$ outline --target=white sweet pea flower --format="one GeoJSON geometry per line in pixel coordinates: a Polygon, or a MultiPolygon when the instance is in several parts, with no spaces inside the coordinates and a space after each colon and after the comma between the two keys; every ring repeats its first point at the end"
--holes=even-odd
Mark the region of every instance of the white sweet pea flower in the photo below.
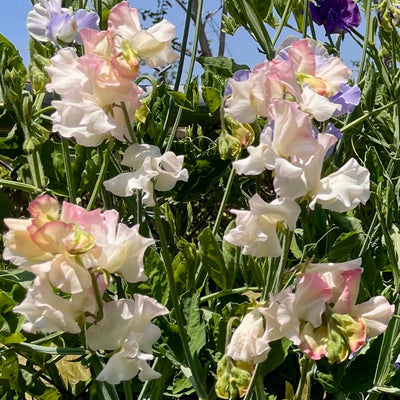
{"type": "MultiPolygon", "coordinates": [[[[28,290],[25,300],[13,309],[14,312],[22,314],[26,319],[22,327],[25,331],[35,333],[39,331],[44,333],[48,333],[61,330],[62,331],[72,333],[79,333],[81,329],[77,321],[87,312],[93,314],[97,313],[97,306],[93,289],[92,287],[84,292],[77,294],[72,294],[69,299],[63,298],[54,293],[53,288],[45,277],[37,276],[28,290]]],[[[102,288],[101,281],[99,284],[100,290],[104,290],[104,283],[102,288]]]]}
{"type": "Polygon", "coordinates": [[[322,167],[325,155],[336,142],[337,138],[330,134],[318,134],[318,141],[319,144],[316,152],[308,158],[304,159],[298,158],[292,160],[292,164],[301,171],[297,177],[284,172],[283,170],[276,170],[276,176],[274,180],[274,185],[275,191],[279,196],[293,198],[298,198],[306,195],[310,200],[309,208],[314,209],[316,203],[320,203],[323,208],[339,212],[344,212],[353,209],[361,203],[365,204],[370,195],[369,184],[369,171],[364,167],[360,166],[355,159],[351,159],[342,167],[337,171],[324,178],[321,179],[321,175],[322,167]]]}
{"type": "Polygon", "coordinates": [[[253,364],[258,364],[264,361],[267,357],[270,350],[269,342],[283,336],[280,333],[279,326],[276,322],[276,320],[271,312],[270,307],[257,307],[245,316],[238,327],[233,334],[230,342],[226,350],[226,354],[235,360],[239,360],[253,364]],[[278,331],[277,335],[271,339],[268,334],[272,331],[278,331]]]}
{"type": "Polygon", "coordinates": [[[225,240],[234,245],[243,247],[243,254],[247,254],[259,257],[279,257],[282,251],[276,231],[276,226],[278,222],[285,221],[290,229],[294,231],[300,211],[300,207],[291,199],[276,199],[269,204],[263,201],[257,193],[249,201],[250,211],[236,210],[231,210],[232,213],[236,214],[236,227],[230,230],[228,234],[224,236],[225,240]]]}
{"type": "Polygon", "coordinates": [[[138,144],[136,143],[127,148],[123,158],[122,164],[130,167],[135,171],[120,174],[104,182],[104,186],[115,195],[124,197],[131,196],[135,190],[143,190],[145,194],[143,198],[144,203],[150,206],[155,206],[153,190],[166,191],[171,190],[179,180],[188,181],[188,171],[182,168],[184,156],[177,156],[172,152],[169,151],[161,155],[160,149],[156,146],[145,144],[138,144]]]}
{"type": "Polygon", "coordinates": [[[111,356],[107,364],[96,379],[112,384],[117,384],[122,381],[132,379],[139,372],[139,379],[143,381],[157,378],[161,376],[149,366],[146,361],[153,360],[152,347],[161,335],[160,329],[149,321],[155,317],[167,314],[169,310],[150,297],[135,294],[134,300],[120,300],[104,304],[103,311],[104,316],[102,320],[88,329],[86,335],[88,346],[94,350],[113,350],[117,352],[111,356]]]}

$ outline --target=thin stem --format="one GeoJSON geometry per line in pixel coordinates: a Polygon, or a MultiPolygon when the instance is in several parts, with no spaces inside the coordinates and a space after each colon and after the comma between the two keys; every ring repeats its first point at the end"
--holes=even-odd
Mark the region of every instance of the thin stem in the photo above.
{"type": "Polygon", "coordinates": [[[275,46],[276,43],[283,29],[283,28],[286,24],[289,17],[291,11],[291,7],[292,3],[293,0],[289,0],[286,4],[281,20],[281,21],[276,31],[276,33],[272,41],[273,46],[275,46]]]}
{"type": "MultiPolygon", "coordinates": [[[[228,200],[232,186],[235,175],[235,171],[233,167],[231,167],[230,175],[229,175],[226,187],[219,209],[215,222],[213,227],[212,232],[214,235],[217,234],[220,224],[222,220],[223,214],[225,210],[226,204],[228,200]]],[[[240,154],[239,154],[236,159],[236,160],[239,158],[240,154]]]]}
{"type": "Polygon", "coordinates": [[[361,60],[360,62],[358,75],[357,77],[357,81],[358,83],[361,79],[364,73],[366,63],[367,55],[367,51],[368,45],[369,35],[371,24],[370,22],[371,18],[371,0],[366,0],[364,1],[365,11],[365,16],[366,20],[365,23],[366,29],[364,37],[361,60]]]}
{"type": "Polygon", "coordinates": [[[301,367],[301,376],[300,381],[295,394],[294,400],[300,400],[302,399],[302,395],[305,385],[307,381],[307,375],[310,367],[311,361],[308,357],[304,357],[301,367]]]}
{"type": "Polygon", "coordinates": [[[203,303],[212,300],[225,296],[227,296],[233,294],[238,294],[251,290],[253,291],[258,290],[258,287],[242,287],[240,288],[236,288],[228,290],[223,290],[219,292],[210,294],[202,297],[200,298],[199,303],[203,303]]]}
{"type": "Polygon", "coordinates": [[[178,297],[174,276],[171,257],[168,249],[168,245],[164,229],[161,218],[160,210],[158,205],[153,207],[156,228],[160,238],[161,246],[161,250],[169,282],[171,299],[173,304],[178,329],[186,359],[186,360],[193,375],[195,389],[200,399],[207,399],[207,393],[205,389],[201,378],[193,360],[188,344],[187,336],[184,325],[184,319],[178,297]]]}
{"type": "Polygon", "coordinates": [[[100,320],[103,318],[103,303],[102,296],[99,289],[97,280],[96,276],[96,272],[92,269],[91,268],[90,273],[91,279],[94,292],[97,306],[98,306],[97,319],[100,320]]]}
{"type": "MultiPolygon", "coordinates": [[[[184,91],[184,95],[187,97],[188,92],[195,64],[198,45],[198,41],[200,28],[203,5],[203,0],[199,0],[196,18],[196,25],[194,35],[193,44],[190,62],[185,83],[184,91]]],[[[180,108],[178,111],[176,119],[173,127],[166,147],[166,151],[169,151],[172,146],[173,141],[176,135],[179,125],[183,110],[180,108]]],[[[190,13],[190,10],[188,6],[188,13],[190,13]]]]}
{"type": "Polygon", "coordinates": [[[244,398],[244,400],[251,400],[254,391],[258,380],[260,375],[260,364],[258,364],[255,368],[254,372],[249,384],[248,389],[244,398]]]}
{"type": "MultiPolygon", "coordinates": [[[[188,0],[184,31],[183,33],[182,44],[179,63],[177,73],[177,75],[174,86],[174,91],[178,91],[182,75],[185,57],[186,51],[191,18],[192,0],[188,0]]],[[[182,109],[180,107],[166,147],[166,151],[170,150],[177,131],[182,113],[182,109]]],[[[171,97],[169,104],[163,127],[164,137],[166,136],[168,128],[168,122],[173,106],[173,101],[171,97]]],[[[191,58],[195,58],[196,54],[192,51],[191,58]]],[[[197,45],[197,43],[193,43],[197,45]]]]}
{"type": "Polygon", "coordinates": [[[0,186],[3,186],[8,187],[15,190],[20,190],[25,192],[34,194],[43,192],[43,190],[33,185],[28,184],[20,182],[10,181],[11,180],[0,179],[0,186]]]}
{"type": "Polygon", "coordinates": [[[69,150],[68,140],[62,138],[61,141],[61,146],[63,159],[66,172],[66,177],[70,202],[74,204],[76,204],[76,194],[74,181],[73,176],[69,150]]]}
{"type": "Polygon", "coordinates": [[[123,387],[125,396],[125,400],[133,400],[133,396],[131,386],[131,380],[125,380],[127,381],[123,381],[123,387]]]}
{"type": "Polygon", "coordinates": [[[126,106],[125,102],[122,101],[121,104],[121,109],[122,109],[126,125],[131,139],[133,143],[137,143],[137,140],[135,132],[134,132],[126,106]]]}
{"type": "Polygon", "coordinates": [[[371,116],[376,114],[386,109],[391,107],[396,104],[398,104],[400,100],[395,100],[391,102],[366,114],[353,121],[341,128],[340,129],[342,133],[352,128],[357,125],[361,122],[367,119],[371,116]]]}
{"type": "Polygon", "coordinates": [[[309,0],[304,0],[303,7],[303,22],[302,33],[302,37],[305,38],[307,37],[307,32],[308,18],[309,0]]]}
{"type": "Polygon", "coordinates": [[[107,169],[111,156],[112,150],[114,146],[114,138],[110,138],[108,144],[105,155],[104,156],[103,161],[97,180],[86,210],[90,211],[95,205],[97,197],[104,179],[107,169]]]}

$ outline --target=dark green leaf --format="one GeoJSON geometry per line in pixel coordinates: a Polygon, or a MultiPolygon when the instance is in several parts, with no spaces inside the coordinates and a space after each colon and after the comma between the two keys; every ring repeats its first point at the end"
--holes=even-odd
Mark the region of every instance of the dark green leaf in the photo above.
{"type": "Polygon", "coordinates": [[[227,289],[227,271],[225,265],[223,256],[218,244],[216,240],[209,227],[208,227],[203,230],[199,236],[199,245],[200,255],[201,261],[206,269],[210,276],[218,286],[222,289],[227,289]]]}

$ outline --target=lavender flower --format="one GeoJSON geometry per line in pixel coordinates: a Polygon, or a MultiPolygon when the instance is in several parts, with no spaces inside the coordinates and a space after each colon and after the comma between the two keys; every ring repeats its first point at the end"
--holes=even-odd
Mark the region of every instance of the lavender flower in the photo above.
{"type": "MultiPolygon", "coordinates": [[[[242,81],[246,81],[248,80],[250,75],[250,71],[248,70],[237,70],[233,75],[233,79],[240,82],[242,81]]],[[[232,89],[228,82],[228,84],[225,92],[225,96],[229,95],[232,93],[232,89]]]]}
{"type": "Polygon", "coordinates": [[[310,10],[313,21],[319,25],[323,25],[327,35],[334,33],[341,33],[348,32],[350,27],[358,27],[361,21],[361,16],[357,4],[352,0],[316,0],[317,5],[310,3],[310,10]]]}
{"type": "Polygon", "coordinates": [[[69,9],[62,7],[62,0],[42,0],[34,5],[34,9],[28,14],[27,25],[28,30],[31,36],[40,41],[45,42],[50,41],[56,45],[58,44],[69,43],[75,40],[77,43],[82,44],[79,32],[80,29],[85,28],[98,29],[98,15],[94,12],[81,9],[74,13],[69,9]]]}

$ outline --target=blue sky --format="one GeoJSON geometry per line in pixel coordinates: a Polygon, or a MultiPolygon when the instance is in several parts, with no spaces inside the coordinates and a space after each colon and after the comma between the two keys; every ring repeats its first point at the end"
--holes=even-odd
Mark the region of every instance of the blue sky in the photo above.
{"type": "MultiPolygon", "coordinates": [[[[1,0],[3,17],[0,23],[0,32],[10,40],[19,50],[26,64],[29,62],[29,55],[27,50],[28,44],[28,33],[26,29],[26,20],[28,13],[32,8],[31,0],[1,0]]],[[[244,29],[240,28],[233,37],[229,36],[227,38],[225,56],[232,58],[239,64],[247,64],[250,68],[264,60],[264,56],[258,52],[256,43],[244,29]]],[[[354,43],[350,37],[346,37],[342,47],[344,51],[342,55],[349,68],[352,68],[351,62],[359,60],[361,56],[361,52],[358,46],[354,43]]],[[[180,7],[175,4],[167,18],[176,26],[177,38],[181,37],[184,23],[184,14],[180,7]]],[[[219,13],[211,18],[207,26],[207,34],[214,48],[217,46],[217,36],[219,32],[219,13]]],[[[153,4],[155,10],[157,6],[157,0],[136,0],[129,3],[138,8],[151,8],[153,4]]],[[[220,2],[215,0],[204,0],[204,11],[203,16],[216,10],[220,2]]],[[[288,35],[293,35],[292,31],[287,30],[281,36],[282,40],[288,35]]],[[[325,40],[322,29],[319,29],[319,40],[325,40]]],[[[142,25],[147,28],[146,21],[142,25]]],[[[195,72],[200,73],[199,68],[195,72]]]]}

